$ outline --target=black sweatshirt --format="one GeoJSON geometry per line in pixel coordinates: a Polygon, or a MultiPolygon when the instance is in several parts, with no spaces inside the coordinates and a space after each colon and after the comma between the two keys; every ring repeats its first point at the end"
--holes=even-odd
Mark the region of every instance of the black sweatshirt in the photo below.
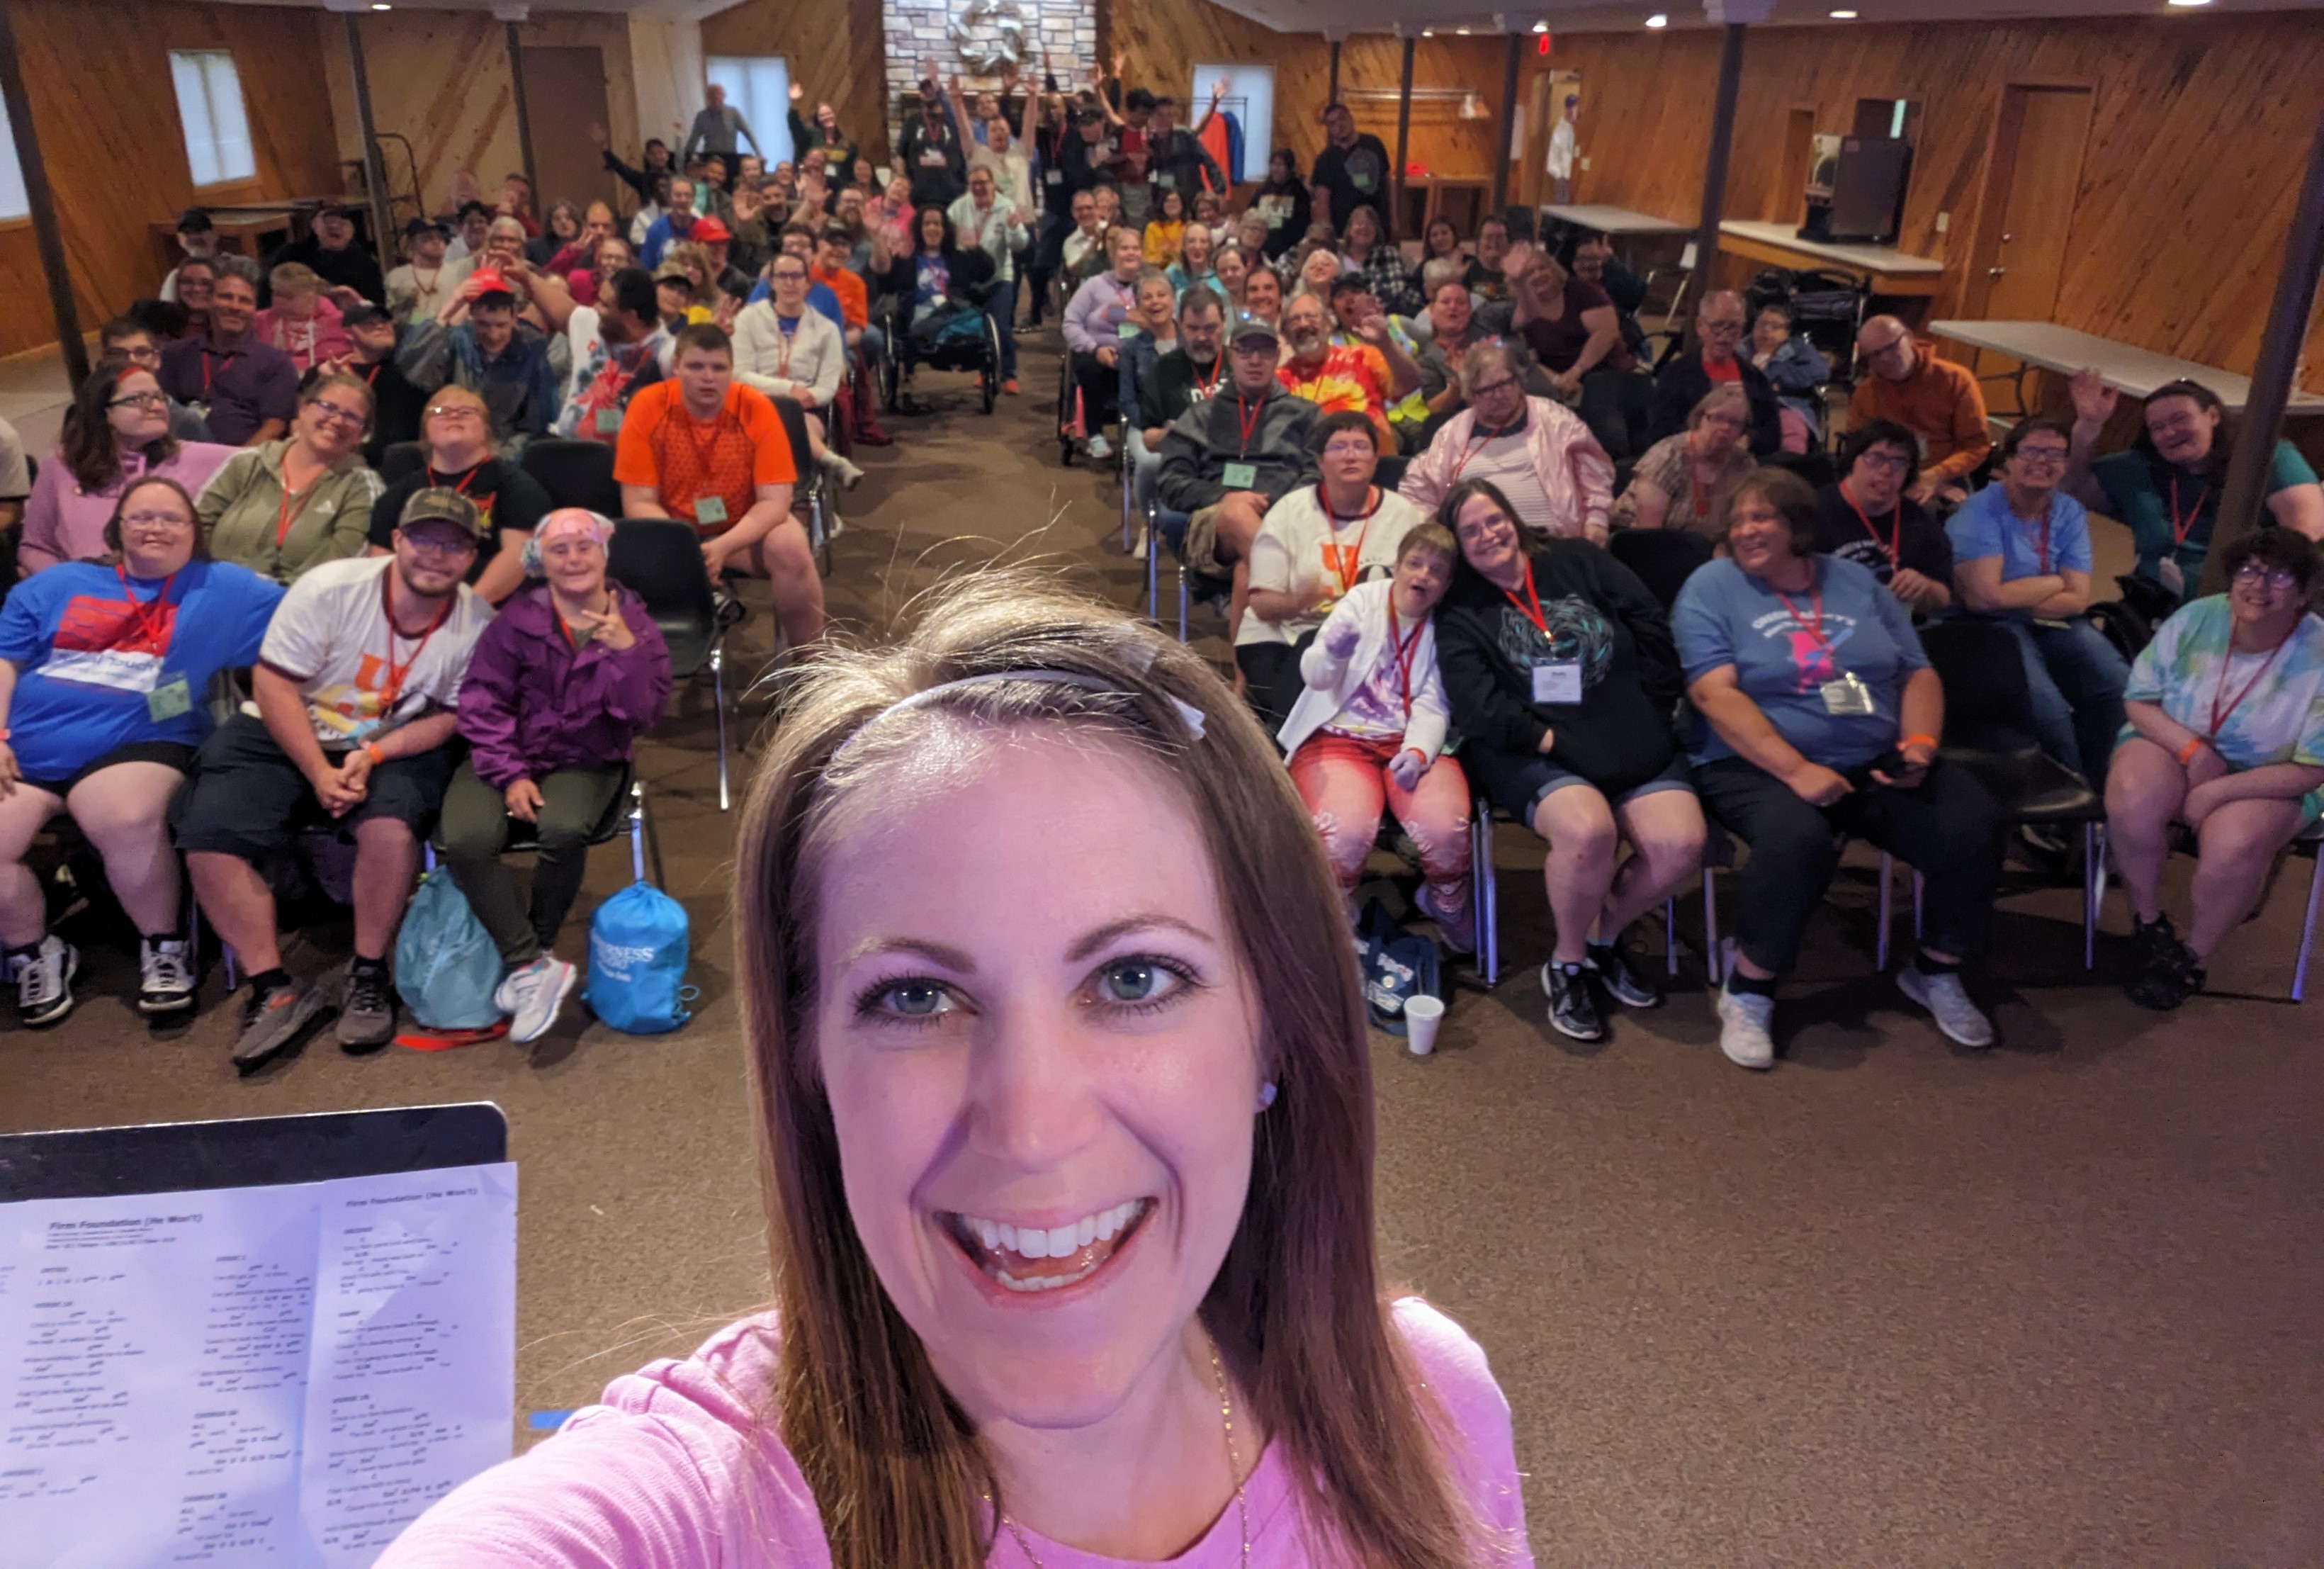
{"type": "Polygon", "coordinates": [[[1673,715],[1684,685],[1669,623],[1659,604],[1637,577],[1600,547],[1582,540],[1553,540],[1531,558],[1534,588],[1548,627],[1547,638],[1534,626],[1521,586],[1516,601],[1462,561],[1436,614],[1437,657],[1453,724],[1470,744],[1516,756],[1536,755],[1545,732],[1555,734],[1549,761],[1588,780],[1613,798],[1661,774],[1677,751],[1673,715]],[[1578,705],[1535,703],[1531,671],[1536,665],[1570,660],[1582,664],[1583,697],[1578,705]]]}

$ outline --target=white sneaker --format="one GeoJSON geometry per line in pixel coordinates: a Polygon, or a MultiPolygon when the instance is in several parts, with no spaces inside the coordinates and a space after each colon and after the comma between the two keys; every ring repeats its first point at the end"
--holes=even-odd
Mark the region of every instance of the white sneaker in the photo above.
{"type": "Polygon", "coordinates": [[[169,1013],[189,1008],[195,1003],[195,979],[190,944],[183,938],[141,939],[141,987],[137,1001],[138,1011],[148,1015],[169,1013]]]}
{"type": "Polygon", "coordinates": [[[78,950],[53,933],[49,933],[32,954],[10,956],[11,977],[16,983],[20,1020],[27,1026],[36,1028],[52,1024],[63,1019],[75,1006],[70,983],[78,971],[78,950]]]}
{"type": "Polygon", "coordinates": [[[549,1031],[577,980],[577,968],[545,953],[532,962],[512,971],[496,990],[493,1000],[496,1007],[511,1017],[511,1041],[527,1045],[549,1031]]]}
{"type": "MultiPolygon", "coordinates": [[[[1715,1011],[1721,1021],[1720,1046],[1725,1056],[1738,1066],[1756,1070],[1771,1069],[1775,1057],[1771,1027],[1775,1001],[1772,996],[1730,992],[1723,981],[1714,998],[1715,1011]]],[[[1736,974],[1737,945],[1731,937],[1721,942],[1721,974],[1730,978],[1736,974]]]]}
{"type": "Polygon", "coordinates": [[[852,490],[864,476],[864,471],[847,458],[834,450],[826,453],[824,466],[844,489],[852,490]]]}
{"type": "Polygon", "coordinates": [[[1901,992],[1930,1011],[1941,1033],[1959,1045],[1974,1049],[1990,1048],[1996,1037],[1990,1020],[1972,1002],[1958,974],[1926,974],[1909,963],[1896,972],[1895,980],[1901,992]]]}
{"type": "Polygon", "coordinates": [[[1102,434],[1093,434],[1087,438],[1085,445],[1085,455],[1093,462],[1105,462],[1112,457],[1111,443],[1102,434]]]}

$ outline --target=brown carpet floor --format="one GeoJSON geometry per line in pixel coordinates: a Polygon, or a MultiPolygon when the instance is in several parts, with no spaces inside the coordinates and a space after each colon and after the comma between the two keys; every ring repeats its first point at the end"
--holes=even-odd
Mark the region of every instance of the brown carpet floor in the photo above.
{"type": "MultiPolygon", "coordinates": [[[[1843,872],[1778,1018],[1784,1058],[1764,1077],[1724,1062],[1701,984],[1699,900],[1681,902],[1682,974],[1660,1012],[1621,1017],[1604,1048],[1582,1052],[1545,1029],[1535,973],[1548,935],[1536,845],[1506,829],[1499,851],[1509,974],[1495,992],[1459,992],[1433,1060],[1378,1037],[1381,1245],[1390,1270],[1454,1315],[1485,1346],[1511,1403],[1536,1548],[1545,1564],[2290,1564],[2324,1562],[2324,1370],[2319,1362],[2324,1224],[2324,1038],[2317,1011],[2284,1001],[2309,866],[2297,862],[2216,971],[2218,991],[2167,1019],[2136,1011],[2118,992],[2126,914],[2112,900],[2095,979],[2083,974],[2071,891],[2006,891],[1988,981],[2004,1044],[1982,1059],[1956,1052],[1871,969],[1870,866],[1843,872]]],[[[611,1374],[675,1351],[761,1297],[765,1266],[741,1084],[725,912],[733,821],[718,813],[706,685],[641,751],[673,886],[694,916],[698,1016],[678,1035],[632,1039],[568,1017],[540,1046],[346,1059],[327,1040],[248,1084],[227,1065],[233,1012],[217,1005],[180,1031],[150,1034],[124,1002],[134,964],[111,948],[89,954],[78,1013],[43,1035],[0,1024],[0,1126],[12,1131],[485,1098],[507,1111],[521,1180],[519,1414],[586,1403],[611,1374]]],[[[1118,492],[1084,466],[1061,469],[1047,433],[1054,337],[1027,349],[1028,394],[983,419],[964,378],[924,377],[937,414],[898,422],[902,445],[867,454],[828,587],[843,623],[874,632],[941,572],[993,552],[1041,557],[1126,605],[1143,586],[1120,549],[1118,492]]],[[[564,946],[580,958],[590,907],[627,880],[627,855],[605,848],[564,946]]],[[[318,972],[343,957],[343,930],[294,947],[293,966],[318,972]]],[[[746,674],[770,645],[763,614],[743,633],[746,674]]],[[[1224,660],[1215,617],[1196,612],[1206,650],[1224,660]]]]}

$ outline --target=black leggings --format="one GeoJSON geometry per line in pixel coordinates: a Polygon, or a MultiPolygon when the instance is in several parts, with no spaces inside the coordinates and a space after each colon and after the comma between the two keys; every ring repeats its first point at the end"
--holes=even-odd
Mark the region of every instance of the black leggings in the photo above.
{"type": "Polygon", "coordinates": [[[1084,428],[1093,435],[1117,418],[1121,372],[1119,364],[1107,365],[1100,362],[1093,352],[1074,351],[1072,355],[1073,374],[1084,397],[1084,428]]]}
{"type": "Polygon", "coordinates": [[[1803,931],[1839,866],[1838,834],[1859,837],[1901,859],[1925,878],[1924,947],[1962,957],[1980,953],[1986,946],[2003,854],[2001,823],[1993,801],[1974,777],[1939,760],[1916,789],[1901,790],[1864,782],[1829,808],[1812,807],[1775,777],[1746,760],[1732,757],[1696,768],[1694,784],[1709,815],[1750,847],[1743,866],[1736,937],[1746,957],[1778,977],[1794,968],[1803,931]]]}
{"type": "Polygon", "coordinates": [[[1310,632],[1296,644],[1266,642],[1238,645],[1234,651],[1237,666],[1245,678],[1245,699],[1271,735],[1279,731],[1305,688],[1299,667],[1301,654],[1315,635],[1310,632]]]}

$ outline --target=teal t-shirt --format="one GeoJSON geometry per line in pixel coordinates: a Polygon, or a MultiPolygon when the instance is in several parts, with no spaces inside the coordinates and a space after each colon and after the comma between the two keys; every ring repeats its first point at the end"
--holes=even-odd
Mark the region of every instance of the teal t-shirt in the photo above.
{"type": "MultiPolygon", "coordinates": [[[[2133,665],[2123,699],[2158,705],[2169,719],[2205,736],[2236,772],[2282,761],[2324,767],[2324,619],[2304,614],[2281,653],[2228,653],[2232,620],[2228,595],[2216,595],[2192,600],[2163,621],[2133,665]],[[2212,709],[2229,706],[2214,736],[2212,709]]],[[[2313,823],[2324,815],[2324,790],[2310,790],[2302,799],[2305,822],[2313,823]]],[[[2118,740],[2126,741],[2136,732],[2126,725],[2118,740]]]]}
{"type": "MultiPolygon", "coordinates": [[[[2135,570],[2140,577],[2159,577],[2159,564],[2167,555],[2175,557],[2190,586],[2197,580],[2207,555],[2220,496],[2219,485],[2178,472],[2142,450],[2134,448],[2099,458],[2091,465],[2091,474],[2107,498],[2107,511],[2131,529],[2137,555],[2135,570]],[[2184,540],[2174,544],[2173,508],[2180,522],[2187,526],[2184,540]]],[[[2296,485],[2319,483],[2315,470],[2289,441],[2276,442],[2265,490],[2271,495],[2296,485]]],[[[2272,516],[2263,513],[2263,527],[2272,522],[2272,516]]]]}

